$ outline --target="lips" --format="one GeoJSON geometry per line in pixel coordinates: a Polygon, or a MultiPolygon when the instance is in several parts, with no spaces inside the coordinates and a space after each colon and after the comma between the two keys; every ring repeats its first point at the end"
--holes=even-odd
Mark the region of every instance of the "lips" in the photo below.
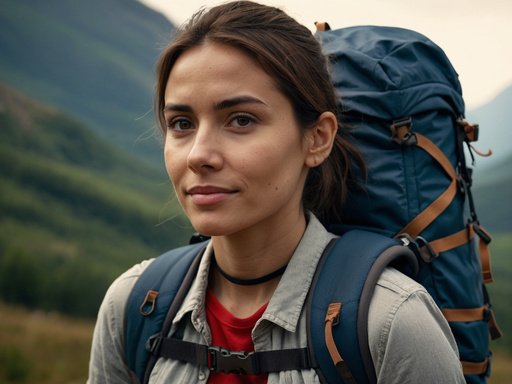
{"type": "Polygon", "coordinates": [[[189,189],[187,189],[186,193],[191,199],[194,204],[199,206],[203,206],[214,205],[222,202],[231,197],[239,191],[215,186],[196,186],[189,189]]]}

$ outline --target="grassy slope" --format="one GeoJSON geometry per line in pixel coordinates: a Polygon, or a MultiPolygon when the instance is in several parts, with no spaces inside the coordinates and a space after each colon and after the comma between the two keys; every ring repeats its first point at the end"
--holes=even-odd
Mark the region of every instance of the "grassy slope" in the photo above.
{"type": "Polygon", "coordinates": [[[0,88],[0,295],[12,301],[88,316],[94,315],[103,294],[110,281],[124,269],[142,259],[152,257],[165,250],[186,242],[190,231],[176,205],[170,198],[170,187],[166,177],[162,172],[131,158],[94,136],[78,122],[59,112],[40,105],[5,87],[0,88]]]}
{"type": "MultiPolygon", "coordinates": [[[[51,313],[37,312],[30,312],[16,307],[6,306],[0,303],[0,317],[2,321],[0,325],[0,382],[7,384],[24,383],[52,384],[59,383],[84,383],[86,379],[90,345],[93,327],[93,323],[89,321],[79,320],[51,313]]],[[[488,384],[508,384],[512,373],[512,354],[507,354],[503,349],[495,352],[492,378],[488,384]]]]}

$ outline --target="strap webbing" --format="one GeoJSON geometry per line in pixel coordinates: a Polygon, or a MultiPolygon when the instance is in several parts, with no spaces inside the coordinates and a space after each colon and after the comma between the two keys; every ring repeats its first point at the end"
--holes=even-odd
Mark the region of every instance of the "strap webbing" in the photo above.
{"type": "Polygon", "coordinates": [[[488,310],[488,306],[483,306],[475,308],[456,308],[458,309],[448,308],[442,309],[442,312],[447,321],[452,322],[463,322],[480,321],[485,319],[486,310],[488,310]]]}
{"type": "MultiPolygon", "coordinates": [[[[430,140],[421,134],[416,132],[416,145],[425,151],[438,162],[445,172],[452,179],[447,189],[434,201],[424,210],[420,213],[400,231],[398,233],[405,233],[413,237],[417,237],[429,225],[448,207],[454,198],[457,192],[457,174],[450,161],[442,151],[430,140]]],[[[474,237],[475,231],[474,225],[470,224],[469,233],[465,229],[447,237],[435,240],[430,243],[431,246],[438,254],[444,250],[451,249],[468,242],[474,237]]],[[[490,255],[487,242],[480,235],[479,247],[479,251],[481,259],[483,279],[485,283],[489,283],[493,282],[490,261],[490,255]]],[[[483,232],[486,236],[491,237],[480,226],[479,230],[483,232]]]]}
{"type": "Polygon", "coordinates": [[[475,237],[475,232],[472,226],[469,226],[469,229],[465,228],[451,235],[429,242],[432,249],[438,254],[458,247],[467,243],[475,237]]]}
{"type": "Polygon", "coordinates": [[[479,362],[461,361],[462,366],[464,375],[479,375],[483,374],[487,372],[489,363],[489,359],[488,358],[483,361],[479,362]]]}
{"type": "Polygon", "coordinates": [[[502,331],[498,325],[493,311],[489,304],[484,304],[486,305],[480,307],[474,308],[446,308],[442,309],[442,313],[448,322],[467,322],[482,321],[484,320],[488,322],[489,330],[492,340],[496,339],[502,336],[502,331]]]}
{"type": "Polygon", "coordinates": [[[419,133],[415,133],[417,140],[417,146],[421,148],[437,161],[449,177],[450,177],[451,181],[447,189],[434,201],[424,210],[420,213],[400,231],[397,234],[406,233],[412,237],[416,237],[448,207],[456,195],[457,191],[457,174],[450,161],[446,156],[434,143],[424,136],[419,133]]]}
{"type": "MultiPolygon", "coordinates": [[[[429,242],[431,248],[438,254],[465,244],[471,241],[477,233],[474,228],[474,224],[470,224],[467,229],[464,229],[451,235],[429,242]]],[[[479,236],[479,250],[483,279],[484,283],[488,284],[493,282],[493,279],[491,265],[491,258],[488,243],[485,239],[479,236]]],[[[479,225],[478,230],[484,233],[485,237],[490,239],[490,235],[481,227],[479,225]]]]}
{"type": "Polygon", "coordinates": [[[472,229],[479,235],[479,251],[480,255],[483,278],[485,284],[491,283],[494,281],[492,273],[491,264],[491,260],[490,251],[488,245],[490,241],[491,237],[489,233],[484,229],[480,226],[474,227],[476,226],[472,225],[472,229]]]}
{"type": "Polygon", "coordinates": [[[334,339],[332,331],[332,326],[338,324],[342,306],[342,304],[338,302],[329,304],[328,310],[325,319],[325,337],[326,345],[332,360],[343,380],[343,384],[356,384],[356,382],[348,366],[348,365],[339,352],[334,339]]]}
{"type": "Polygon", "coordinates": [[[309,353],[307,348],[288,349],[280,350],[256,352],[237,352],[231,351],[218,347],[211,347],[204,345],[185,341],[176,338],[168,337],[155,340],[155,354],[161,357],[167,358],[207,367],[213,371],[239,374],[256,375],[263,373],[277,372],[289,370],[313,369],[309,357],[309,353]]]}

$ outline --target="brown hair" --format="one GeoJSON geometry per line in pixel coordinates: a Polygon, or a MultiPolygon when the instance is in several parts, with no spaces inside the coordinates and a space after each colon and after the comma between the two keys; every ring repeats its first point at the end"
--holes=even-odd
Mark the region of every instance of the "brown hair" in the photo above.
{"type": "MultiPolygon", "coordinates": [[[[278,88],[291,102],[297,120],[303,129],[308,129],[316,122],[321,113],[330,111],[336,114],[336,98],[328,70],[328,64],[319,44],[310,31],[278,8],[262,5],[248,1],[236,1],[214,7],[207,11],[203,9],[194,15],[186,25],[179,30],[175,39],[162,53],[157,69],[157,84],[155,108],[160,127],[165,133],[166,127],[163,111],[165,100],[165,90],[171,69],[180,55],[187,50],[204,42],[215,42],[235,47],[242,50],[255,60],[269,76],[273,78],[278,88]]],[[[310,171],[303,195],[304,208],[312,210],[324,223],[340,222],[342,205],[347,191],[347,181],[352,178],[351,165],[352,158],[362,165],[361,157],[344,137],[344,130],[339,129],[331,154],[325,162],[310,171]]]]}

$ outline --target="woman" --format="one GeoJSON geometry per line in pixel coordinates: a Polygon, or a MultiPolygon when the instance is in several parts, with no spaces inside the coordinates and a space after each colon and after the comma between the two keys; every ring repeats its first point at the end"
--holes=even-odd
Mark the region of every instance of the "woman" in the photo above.
{"type": "MultiPolygon", "coordinates": [[[[211,237],[194,282],[173,322],[172,333],[179,329],[185,341],[218,346],[234,351],[263,351],[306,347],[307,337],[304,304],[318,260],[327,244],[334,236],[325,230],[318,218],[327,221],[339,219],[350,171],[351,159],[360,159],[338,130],[335,95],[320,46],[309,31],[278,9],[243,1],[225,4],[195,15],[161,56],[158,71],[156,111],[165,139],[165,164],[177,196],[186,214],[197,231],[211,237]]],[[[379,383],[413,383],[464,382],[454,340],[447,324],[432,300],[423,288],[397,271],[389,269],[381,276],[370,307],[369,330],[370,347],[379,383]]],[[[149,262],[143,262],[119,277],[110,288],[100,310],[94,336],[90,367],[89,383],[126,383],[131,379],[123,357],[123,323],[124,307],[131,288],[149,262]]],[[[157,361],[150,378],[150,383],[240,383],[319,383],[319,377],[313,368],[250,376],[209,372],[207,367],[162,358],[157,361]]]]}

